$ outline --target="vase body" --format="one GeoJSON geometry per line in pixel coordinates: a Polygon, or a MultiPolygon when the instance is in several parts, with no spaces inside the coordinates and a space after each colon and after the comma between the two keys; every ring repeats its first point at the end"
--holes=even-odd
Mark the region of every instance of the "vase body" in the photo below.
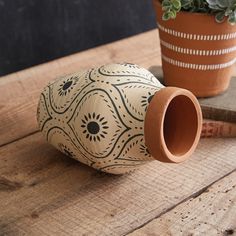
{"type": "MultiPolygon", "coordinates": [[[[82,72],[75,73],[58,79],[48,85],[43,91],[40,97],[37,114],[38,123],[40,128],[48,142],[67,155],[78,160],[87,165],[105,172],[116,174],[126,173],[149,161],[157,159],[152,156],[148,150],[145,140],[145,133],[144,135],[146,113],[154,95],[164,88],[154,76],[146,70],[136,65],[127,63],[121,64],[112,64],[82,72]]],[[[197,143],[200,133],[200,131],[195,134],[197,143]]]]}
{"type": "Polygon", "coordinates": [[[173,20],[163,21],[162,18],[163,12],[161,7],[161,3],[157,0],[153,0],[157,16],[162,56],[162,62],[165,85],[174,86],[185,88],[191,91],[198,97],[204,97],[213,96],[223,92],[228,88],[236,59],[236,26],[231,25],[226,21],[220,24],[216,22],[214,16],[201,13],[193,13],[181,11],[177,13],[177,17],[173,20]]]}

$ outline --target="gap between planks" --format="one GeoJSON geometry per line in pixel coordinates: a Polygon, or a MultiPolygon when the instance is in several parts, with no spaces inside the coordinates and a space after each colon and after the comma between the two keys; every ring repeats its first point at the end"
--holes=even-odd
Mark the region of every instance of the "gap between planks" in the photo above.
{"type": "MultiPolygon", "coordinates": [[[[191,195],[182,201],[175,205],[158,215],[154,218],[130,232],[125,235],[131,236],[152,235],[160,235],[159,227],[163,226],[161,222],[163,217],[164,218],[169,215],[170,215],[174,212],[175,217],[173,217],[175,221],[178,221],[177,217],[183,221],[183,219],[190,217],[188,216],[184,217],[182,212],[178,210],[187,205],[194,199],[201,201],[201,200],[205,193],[209,192],[209,189],[213,188],[214,189],[220,183],[222,187],[222,190],[224,187],[224,189],[228,187],[228,179],[232,180],[230,181],[230,182],[232,186],[232,189],[236,187],[236,167],[235,169],[231,171],[225,175],[216,180],[207,186],[201,189],[195,193],[191,195]],[[158,224],[158,227],[155,226],[158,224]],[[233,178],[234,182],[232,181],[233,178]]],[[[186,235],[191,235],[191,233],[189,232],[184,232],[180,227],[180,232],[175,232],[172,234],[162,234],[167,232],[161,232],[161,235],[173,235],[184,234],[189,233],[186,235]]],[[[173,221],[173,219],[170,219],[168,224],[170,225],[170,229],[171,229],[173,221]]],[[[234,203],[236,207],[236,189],[234,190],[235,196],[235,198],[233,203],[234,203]]],[[[165,231],[169,231],[168,227],[165,227],[165,231]]],[[[236,231],[236,220],[234,225],[236,231]]],[[[236,218],[236,211],[235,213],[235,220],[236,218]]],[[[230,229],[226,229],[225,231],[226,231],[230,229]]],[[[188,210],[192,210],[191,208],[188,210]]],[[[226,194],[228,191],[227,189],[226,194]]],[[[216,194],[215,191],[214,194],[216,194]]],[[[196,224],[196,222],[193,223],[196,224]]]]}
{"type": "Polygon", "coordinates": [[[132,231],[188,198],[198,193],[214,182],[236,169],[236,139],[206,139],[201,141],[196,151],[190,160],[178,165],[174,164],[166,164],[155,161],[144,166],[131,174],[120,176],[102,174],[67,157],[60,153],[44,141],[39,133],[37,133],[0,148],[0,231],[8,235],[110,235],[123,235],[132,231]]]}
{"type": "Polygon", "coordinates": [[[126,235],[130,236],[167,235],[218,235],[236,235],[236,171],[234,171],[229,174],[221,178],[213,184],[209,186],[197,196],[190,198],[182,203],[177,205],[169,211],[159,216],[158,218],[154,219],[138,229],[126,235]]]}

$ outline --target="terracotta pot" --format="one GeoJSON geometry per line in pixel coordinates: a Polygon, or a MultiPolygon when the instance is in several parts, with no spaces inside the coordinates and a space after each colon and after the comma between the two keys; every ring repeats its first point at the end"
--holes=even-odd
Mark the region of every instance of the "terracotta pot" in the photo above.
{"type": "Polygon", "coordinates": [[[227,89],[234,69],[234,65],[236,58],[236,26],[232,26],[226,22],[220,24],[215,21],[214,16],[200,13],[191,13],[182,11],[178,13],[176,19],[172,20],[164,21],[162,19],[163,12],[161,8],[161,3],[157,0],[153,0],[154,5],[156,12],[160,38],[162,57],[162,63],[164,74],[165,85],[175,86],[185,88],[191,91],[198,97],[203,97],[212,96],[221,93],[227,89]]]}
{"type": "Polygon", "coordinates": [[[67,155],[95,168],[105,172],[117,174],[128,172],[149,161],[157,160],[165,162],[181,162],[190,156],[196,147],[200,137],[201,129],[201,111],[198,101],[192,93],[186,90],[172,87],[166,88],[148,71],[136,65],[126,63],[122,64],[112,64],[66,76],[51,83],[42,92],[39,103],[37,116],[39,125],[48,142],[67,155]]]}

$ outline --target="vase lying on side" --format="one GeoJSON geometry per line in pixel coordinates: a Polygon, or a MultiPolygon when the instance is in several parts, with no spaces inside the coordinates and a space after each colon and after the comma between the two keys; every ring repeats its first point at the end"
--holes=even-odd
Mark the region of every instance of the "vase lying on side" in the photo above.
{"type": "Polygon", "coordinates": [[[122,64],[111,64],[66,76],[58,79],[48,85],[42,92],[39,103],[37,116],[40,129],[45,136],[48,142],[67,155],[101,171],[117,174],[126,173],[149,161],[156,160],[167,162],[181,162],[190,156],[195,149],[200,137],[202,120],[200,107],[198,101],[192,93],[186,90],[172,87],[164,88],[150,72],[134,64],[124,63],[122,64]]]}
{"type": "Polygon", "coordinates": [[[153,0],[157,16],[162,56],[162,63],[164,74],[164,80],[166,85],[185,88],[191,91],[198,97],[206,97],[216,95],[223,92],[228,88],[231,76],[234,69],[234,64],[236,60],[236,25],[232,26],[226,21],[222,23],[217,23],[214,18],[214,16],[202,13],[196,13],[180,11],[177,15],[176,19],[166,21],[162,20],[163,11],[162,11],[160,0],[153,0]]]}

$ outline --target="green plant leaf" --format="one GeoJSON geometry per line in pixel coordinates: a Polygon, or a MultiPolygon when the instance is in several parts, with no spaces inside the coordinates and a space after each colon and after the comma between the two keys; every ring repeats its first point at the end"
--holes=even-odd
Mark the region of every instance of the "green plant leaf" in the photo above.
{"type": "Polygon", "coordinates": [[[168,1],[163,1],[162,3],[162,7],[167,7],[165,6],[171,7],[171,3],[168,1]]]}
{"type": "Polygon", "coordinates": [[[176,12],[175,11],[171,11],[170,10],[169,15],[171,19],[175,19],[176,17],[176,12]]]}
{"type": "Polygon", "coordinates": [[[180,9],[181,8],[181,4],[179,0],[175,0],[172,2],[173,6],[177,9],[180,9]]]}
{"type": "Polygon", "coordinates": [[[236,12],[233,12],[233,13],[229,15],[228,22],[232,25],[234,25],[236,22],[236,12]]]}
{"type": "Polygon", "coordinates": [[[170,19],[170,16],[168,12],[165,12],[162,17],[163,20],[166,21],[170,19]]]}
{"type": "Polygon", "coordinates": [[[184,11],[193,12],[206,13],[211,14],[215,16],[215,20],[219,23],[227,19],[230,24],[235,24],[236,22],[236,0],[163,0],[162,3],[163,17],[162,15],[163,20],[175,19],[178,12],[182,10],[184,11]]]}
{"type": "Polygon", "coordinates": [[[169,6],[166,6],[162,7],[162,10],[167,12],[167,11],[171,10],[171,7],[169,6]]]}
{"type": "Polygon", "coordinates": [[[224,12],[220,12],[215,15],[216,22],[221,23],[223,22],[225,17],[224,12]]]}

